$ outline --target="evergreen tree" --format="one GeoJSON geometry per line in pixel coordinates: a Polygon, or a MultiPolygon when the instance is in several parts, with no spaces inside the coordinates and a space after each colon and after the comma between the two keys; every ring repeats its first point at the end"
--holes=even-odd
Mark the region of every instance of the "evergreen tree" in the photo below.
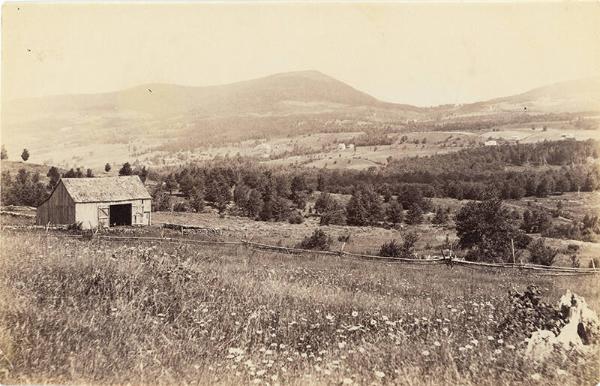
{"type": "Polygon", "coordinates": [[[0,159],[3,160],[7,159],[8,157],[7,151],[4,145],[2,145],[0,153],[0,159]]]}
{"type": "Polygon", "coordinates": [[[416,204],[413,204],[409,207],[405,220],[407,224],[412,225],[419,224],[423,222],[423,212],[420,206],[416,204]]]}
{"type": "Polygon", "coordinates": [[[104,169],[106,173],[110,172],[111,168],[111,165],[108,163],[106,163],[104,169]]]}
{"type": "Polygon", "coordinates": [[[29,159],[30,155],[30,154],[27,148],[23,149],[21,156],[22,160],[26,162],[29,159]]]}
{"type": "Polygon", "coordinates": [[[361,193],[362,192],[358,191],[353,194],[346,207],[346,212],[347,224],[352,225],[361,226],[368,225],[369,221],[369,214],[366,207],[364,205],[364,201],[361,193]]]}
{"type": "Polygon", "coordinates": [[[133,174],[133,171],[131,166],[129,162],[125,162],[119,171],[119,175],[122,176],[128,176],[133,174]]]}
{"type": "Polygon", "coordinates": [[[256,218],[262,210],[263,204],[261,193],[255,189],[251,189],[247,200],[245,204],[245,211],[248,216],[252,218],[256,218]]]}
{"type": "Polygon", "coordinates": [[[94,175],[92,169],[88,168],[86,171],[86,176],[87,178],[91,178],[95,176],[94,175]]]}
{"type": "Polygon", "coordinates": [[[386,212],[388,221],[394,224],[402,223],[402,222],[404,218],[404,212],[401,204],[396,200],[393,200],[388,207],[386,212]]]}
{"type": "Polygon", "coordinates": [[[442,209],[442,207],[438,207],[436,210],[435,215],[432,220],[432,223],[437,224],[443,224],[447,223],[448,219],[448,214],[446,210],[442,209]]]}
{"type": "Polygon", "coordinates": [[[47,187],[50,191],[51,190],[57,185],[59,181],[61,176],[57,168],[53,166],[48,170],[47,177],[49,177],[49,181],[47,187]]]}
{"type": "Polygon", "coordinates": [[[203,211],[204,207],[204,195],[203,191],[196,187],[193,187],[190,194],[190,205],[195,211],[199,213],[203,211]]]}

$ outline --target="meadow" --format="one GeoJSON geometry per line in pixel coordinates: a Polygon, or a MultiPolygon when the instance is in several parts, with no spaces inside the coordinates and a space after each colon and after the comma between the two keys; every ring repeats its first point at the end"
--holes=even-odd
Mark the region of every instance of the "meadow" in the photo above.
{"type": "Polygon", "coordinates": [[[598,382],[598,349],[585,353],[576,352],[541,363],[525,360],[522,354],[531,320],[519,320],[508,292],[513,289],[521,291],[534,283],[542,292],[544,301],[555,305],[567,288],[584,297],[596,312],[600,307],[600,289],[594,276],[550,276],[514,271],[374,262],[333,256],[300,256],[252,249],[242,246],[201,246],[160,242],[88,240],[67,238],[62,233],[4,230],[2,236],[2,258],[0,262],[0,383],[269,384],[391,384],[424,385],[445,383],[468,385],[549,384],[578,385],[598,382]]]}

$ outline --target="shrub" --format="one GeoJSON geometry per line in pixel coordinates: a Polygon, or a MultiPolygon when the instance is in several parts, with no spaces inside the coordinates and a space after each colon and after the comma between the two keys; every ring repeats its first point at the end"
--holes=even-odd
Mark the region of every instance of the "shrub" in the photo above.
{"type": "Polygon", "coordinates": [[[299,211],[295,211],[291,213],[288,219],[288,222],[291,224],[300,224],[304,222],[304,218],[299,211]]]}
{"type": "Polygon", "coordinates": [[[531,263],[543,265],[548,266],[552,265],[558,252],[558,250],[548,246],[546,246],[543,239],[539,239],[529,245],[528,249],[530,253],[530,257],[529,259],[531,263]]]}
{"type": "Polygon", "coordinates": [[[417,234],[413,232],[406,234],[403,241],[401,245],[395,240],[391,240],[390,242],[384,243],[381,247],[379,252],[379,256],[387,257],[410,258],[415,258],[414,247],[418,239],[417,234]]]}
{"type": "Polygon", "coordinates": [[[329,250],[330,246],[331,246],[332,240],[326,233],[319,229],[316,229],[311,236],[305,237],[302,242],[298,244],[298,247],[302,249],[325,250],[329,250]]]}
{"type": "Polygon", "coordinates": [[[178,202],[173,206],[173,210],[177,212],[186,212],[190,211],[190,207],[188,203],[186,202],[178,202]]]}
{"type": "Polygon", "coordinates": [[[350,241],[351,237],[350,233],[345,235],[339,235],[338,237],[338,241],[341,242],[346,242],[346,243],[350,241]]]}
{"type": "Polygon", "coordinates": [[[395,241],[397,240],[391,240],[391,241],[384,243],[381,247],[379,252],[379,256],[388,257],[399,257],[401,253],[401,249],[400,245],[395,241]]]}

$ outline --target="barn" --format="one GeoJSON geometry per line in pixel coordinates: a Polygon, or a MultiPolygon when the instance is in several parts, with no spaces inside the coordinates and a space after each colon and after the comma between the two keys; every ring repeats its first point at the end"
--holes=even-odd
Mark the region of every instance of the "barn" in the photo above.
{"type": "Polygon", "coordinates": [[[56,224],[70,224],[81,223],[82,229],[91,229],[99,227],[107,227],[123,225],[151,225],[151,196],[138,176],[120,176],[118,177],[94,178],[62,178],[52,192],[48,199],[37,208],[36,221],[37,225],[56,224]]]}

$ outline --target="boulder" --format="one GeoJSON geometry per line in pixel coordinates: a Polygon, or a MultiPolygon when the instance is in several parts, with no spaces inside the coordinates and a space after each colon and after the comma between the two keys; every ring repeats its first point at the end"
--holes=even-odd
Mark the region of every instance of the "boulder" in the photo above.
{"type": "Polygon", "coordinates": [[[600,321],[596,313],[588,307],[584,298],[572,293],[568,290],[561,298],[558,306],[567,323],[562,327],[557,335],[548,330],[536,330],[528,340],[525,354],[527,358],[538,361],[543,361],[556,351],[564,355],[567,352],[572,350],[581,351],[585,351],[587,346],[598,342],[600,338],[600,321]]]}

